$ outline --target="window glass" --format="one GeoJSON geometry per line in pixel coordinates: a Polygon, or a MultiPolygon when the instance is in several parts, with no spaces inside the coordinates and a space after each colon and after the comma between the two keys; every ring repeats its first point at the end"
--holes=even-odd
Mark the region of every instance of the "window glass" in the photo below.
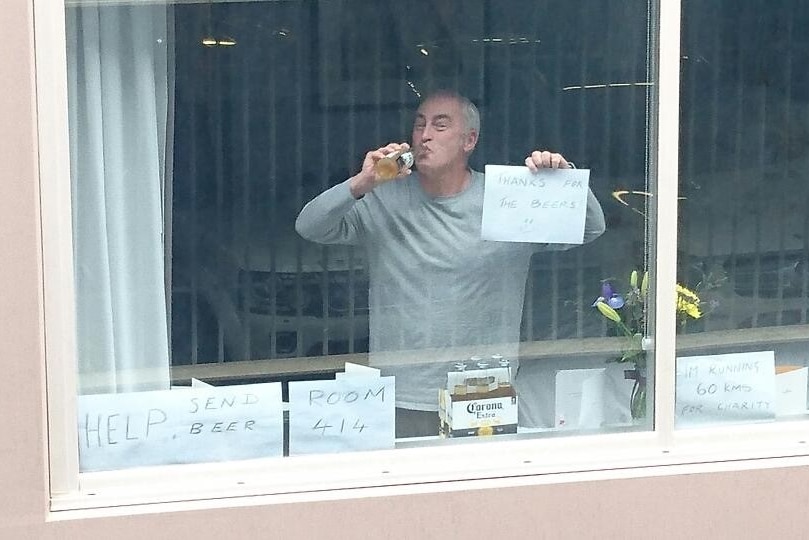
{"type": "Polygon", "coordinates": [[[799,67],[806,62],[809,12],[803,2],[736,2],[684,2],[683,27],[679,263],[679,283],[694,293],[683,292],[678,299],[678,321],[677,426],[684,427],[730,422],[769,421],[806,412],[807,320],[809,313],[809,222],[806,211],[809,194],[805,178],[809,165],[807,73],[799,67]]]}
{"type": "Polygon", "coordinates": [[[69,88],[80,382],[79,435],[84,471],[160,462],[160,431],[172,426],[179,462],[382,448],[413,438],[426,445],[443,438],[491,435],[536,437],[548,434],[650,429],[652,413],[651,356],[647,354],[651,176],[649,161],[655,93],[650,36],[655,23],[648,3],[466,0],[393,3],[309,0],[281,2],[219,2],[117,6],[73,5],[67,9],[69,88]],[[218,443],[216,455],[184,453],[180,438],[234,432],[245,438],[218,443]],[[404,174],[388,180],[376,165],[382,157],[409,148],[404,174]],[[294,405],[303,395],[311,406],[345,407],[334,417],[316,417],[294,405]],[[390,427],[354,446],[336,435],[368,433],[372,424],[390,427]],[[370,386],[368,372],[352,364],[380,369],[382,377],[370,386]],[[360,419],[350,404],[373,400],[360,419]],[[248,436],[260,430],[269,443],[263,447],[248,436]],[[116,455],[157,456],[128,462],[116,455]]]}

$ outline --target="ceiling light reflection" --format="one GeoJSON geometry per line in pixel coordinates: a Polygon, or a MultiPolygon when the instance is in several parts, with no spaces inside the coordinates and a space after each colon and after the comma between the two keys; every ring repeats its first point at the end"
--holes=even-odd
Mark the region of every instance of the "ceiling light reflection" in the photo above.
{"type": "Polygon", "coordinates": [[[566,86],[561,89],[564,91],[598,89],[614,88],[637,87],[649,87],[654,86],[654,82],[634,82],[632,83],[610,83],[602,84],[582,85],[566,86]]]}

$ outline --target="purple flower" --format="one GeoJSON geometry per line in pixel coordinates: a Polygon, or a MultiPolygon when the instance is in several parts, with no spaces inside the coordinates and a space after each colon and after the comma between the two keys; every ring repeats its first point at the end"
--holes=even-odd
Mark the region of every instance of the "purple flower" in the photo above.
{"type": "Polygon", "coordinates": [[[598,302],[602,302],[614,309],[621,309],[625,304],[625,300],[620,294],[616,293],[608,281],[602,281],[602,287],[601,296],[598,297],[592,305],[592,307],[597,307],[598,302]]]}
{"type": "Polygon", "coordinates": [[[613,293],[606,301],[607,305],[608,305],[614,309],[620,309],[625,305],[625,301],[623,297],[616,293],[613,293]]]}

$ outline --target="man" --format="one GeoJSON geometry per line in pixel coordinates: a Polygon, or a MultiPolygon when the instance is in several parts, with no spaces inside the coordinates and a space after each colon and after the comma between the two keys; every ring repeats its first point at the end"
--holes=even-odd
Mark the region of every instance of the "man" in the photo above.
{"type": "MultiPolygon", "coordinates": [[[[394,366],[383,371],[396,377],[397,437],[431,435],[438,432],[437,395],[454,363],[465,359],[460,351],[473,351],[475,346],[499,346],[498,352],[516,361],[526,279],[531,255],[537,250],[573,247],[490,241],[481,239],[484,174],[470,169],[467,162],[477,143],[480,129],[479,111],[468,99],[454,92],[442,91],[425,98],[417,112],[411,138],[417,172],[406,169],[392,181],[383,180],[373,169],[376,162],[393,151],[411,148],[405,143],[392,143],[367,153],[359,173],[316,197],[303,208],[296,222],[296,230],[306,239],[322,243],[363,245],[367,251],[370,280],[370,348],[372,365],[376,354],[385,351],[428,349],[429,363],[394,366]]],[[[603,212],[591,191],[588,200],[584,242],[590,242],[604,231],[603,212]]],[[[534,151],[524,161],[532,172],[545,168],[567,168],[571,165],[558,152],[534,151]]],[[[521,423],[531,424],[531,405],[520,398],[521,423]]],[[[515,383],[520,390],[519,374],[515,383]]]]}

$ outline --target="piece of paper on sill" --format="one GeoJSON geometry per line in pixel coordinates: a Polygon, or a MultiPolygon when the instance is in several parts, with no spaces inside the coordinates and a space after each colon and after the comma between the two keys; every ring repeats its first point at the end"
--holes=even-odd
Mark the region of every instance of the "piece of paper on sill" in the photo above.
{"type": "Polygon", "coordinates": [[[348,362],[346,362],[345,365],[344,372],[337,372],[335,377],[339,379],[344,377],[359,376],[366,376],[377,377],[381,376],[381,370],[376,368],[348,362]]]}
{"type": "Polygon", "coordinates": [[[555,403],[555,426],[559,428],[572,429],[599,428],[604,424],[604,392],[606,380],[605,368],[585,369],[558,370],[556,374],[555,403]]]}
{"type": "Polygon", "coordinates": [[[805,414],[807,411],[807,385],[809,382],[809,368],[797,366],[778,366],[776,377],[776,390],[777,394],[776,405],[776,412],[778,416],[785,416],[805,414]]]}

